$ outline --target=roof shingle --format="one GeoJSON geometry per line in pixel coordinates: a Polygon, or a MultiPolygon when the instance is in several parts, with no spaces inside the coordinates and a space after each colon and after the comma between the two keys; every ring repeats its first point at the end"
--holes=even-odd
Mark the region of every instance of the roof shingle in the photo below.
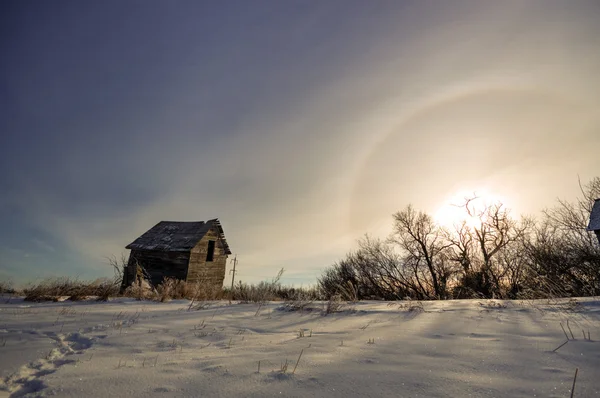
{"type": "Polygon", "coordinates": [[[213,226],[216,226],[219,232],[219,238],[227,255],[231,254],[230,249],[225,239],[222,227],[218,219],[213,219],[206,222],[202,221],[190,222],[166,221],[161,221],[133,242],[126,246],[126,249],[166,251],[174,251],[178,252],[191,250],[204,236],[213,226]]]}

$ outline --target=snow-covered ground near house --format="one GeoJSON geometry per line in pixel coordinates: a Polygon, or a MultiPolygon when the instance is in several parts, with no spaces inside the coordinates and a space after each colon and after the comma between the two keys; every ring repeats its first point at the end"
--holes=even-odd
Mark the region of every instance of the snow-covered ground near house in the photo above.
{"type": "Polygon", "coordinates": [[[0,299],[0,396],[115,397],[309,397],[569,397],[576,367],[578,371],[574,397],[600,397],[600,299],[577,299],[577,306],[565,299],[563,303],[477,300],[423,302],[422,307],[404,302],[362,302],[350,305],[346,311],[323,316],[319,310],[296,312],[281,310],[282,303],[270,303],[259,309],[257,305],[216,302],[201,310],[188,311],[188,301],[159,303],[120,299],[106,303],[88,302],[30,303],[17,299],[0,299]]]}

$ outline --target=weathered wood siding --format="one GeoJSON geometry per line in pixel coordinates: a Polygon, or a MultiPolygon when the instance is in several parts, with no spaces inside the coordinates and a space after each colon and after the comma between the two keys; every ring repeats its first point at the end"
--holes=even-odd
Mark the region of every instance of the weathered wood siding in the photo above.
{"type": "Polygon", "coordinates": [[[191,251],[189,262],[189,268],[187,276],[187,281],[193,283],[200,282],[204,282],[218,286],[219,288],[223,286],[227,257],[223,246],[218,238],[219,234],[216,228],[211,228],[191,251]],[[213,261],[206,262],[208,245],[211,240],[216,242],[214,252],[213,261]]]}
{"type": "Polygon", "coordinates": [[[129,286],[135,281],[137,264],[141,265],[149,275],[151,283],[155,286],[161,283],[165,277],[186,280],[188,271],[188,264],[190,257],[190,252],[172,252],[141,250],[131,250],[125,277],[125,287],[129,286]]]}

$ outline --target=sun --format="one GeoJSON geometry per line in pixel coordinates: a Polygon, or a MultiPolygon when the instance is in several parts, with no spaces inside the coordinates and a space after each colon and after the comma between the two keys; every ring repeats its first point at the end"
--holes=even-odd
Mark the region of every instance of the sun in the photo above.
{"type": "Polygon", "coordinates": [[[452,228],[456,226],[460,226],[464,222],[470,227],[475,227],[477,223],[477,219],[468,215],[464,208],[459,205],[459,202],[453,202],[440,206],[434,215],[434,221],[440,226],[448,228],[452,228]]]}
{"type": "Polygon", "coordinates": [[[462,225],[464,223],[471,228],[479,226],[481,221],[478,217],[470,215],[466,210],[464,205],[468,199],[472,199],[469,203],[470,208],[476,213],[495,203],[499,202],[506,204],[506,200],[498,195],[482,190],[464,191],[457,192],[447,197],[437,209],[433,216],[434,221],[442,227],[451,228],[462,225]]]}

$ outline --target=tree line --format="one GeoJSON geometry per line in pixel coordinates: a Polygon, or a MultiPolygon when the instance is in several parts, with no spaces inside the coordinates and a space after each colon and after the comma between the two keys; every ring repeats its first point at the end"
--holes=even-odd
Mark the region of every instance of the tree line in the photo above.
{"type": "Polygon", "coordinates": [[[409,298],[418,299],[485,298],[522,299],[600,295],[600,245],[595,235],[586,229],[594,200],[600,197],[600,178],[596,177],[586,184],[580,184],[581,192],[575,201],[558,200],[554,207],[543,210],[541,217],[513,217],[509,209],[500,201],[481,205],[475,196],[467,198],[460,205],[466,219],[450,228],[437,225],[432,216],[409,205],[393,215],[393,231],[387,239],[375,238],[368,235],[358,241],[357,248],[324,271],[318,281],[319,286],[326,296],[339,296],[345,299],[373,299],[392,300],[409,298]]]}

